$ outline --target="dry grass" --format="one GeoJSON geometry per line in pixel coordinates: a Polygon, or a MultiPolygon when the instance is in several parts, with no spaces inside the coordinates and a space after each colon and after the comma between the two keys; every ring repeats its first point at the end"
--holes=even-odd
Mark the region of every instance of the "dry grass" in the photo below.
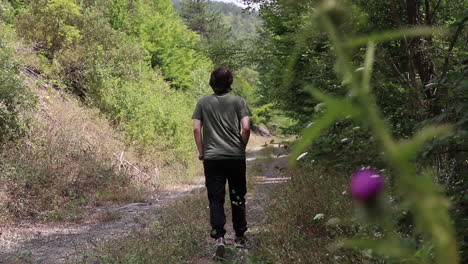
{"type": "Polygon", "coordinates": [[[194,263],[191,261],[209,254],[206,250],[209,246],[211,241],[208,237],[207,232],[209,230],[207,202],[205,193],[198,193],[182,199],[158,212],[158,218],[152,220],[151,223],[143,222],[139,224],[130,237],[104,243],[89,251],[85,250],[69,263],[109,263],[129,263],[136,264],[159,263],[194,263]]]}
{"type": "Polygon", "coordinates": [[[81,106],[78,100],[53,90],[35,89],[39,99],[38,109],[34,115],[35,123],[31,129],[28,137],[19,142],[9,143],[1,152],[1,203],[2,220],[11,219],[40,218],[55,218],[60,220],[69,218],[67,212],[76,213],[72,209],[91,203],[96,203],[103,200],[121,201],[126,200],[142,200],[138,196],[144,188],[128,174],[117,171],[118,161],[113,155],[120,150],[125,150],[125,145],[118,140],[118,136],[104,119],[100,117],[97,111],[87,109],[81,106]],[[107,195],[96,195],[100,193],[107,193],[107,195]]]}
{"type": "Polygon", "coordinates": [[[86,221],[91,222],[109,222],[114,221],[118,219],[120,219],[121,216],[120,213],[111,211],[107,211],[103,212],[97,212],[86,217],[86,221]]]}
{"type": "Polygon", "coordinates": [[[187,167],[182,167],[177,164],[164,166],[150,157],[139,155],[135,148],[125,143],[125,138],[113,128],[98,110],[83,106],[79,100],[68,94],[49,88],[47,83],[42,79],[27,77],[26,81],[31,89],[38,95],[38,107],[33,115],[35,121],[27,137],[20,141],[9,143],[0,150],[0,220],[4,222],[8,220],[21,219],[39,219],[74,220],[79,218],[79,208],[89,204],[100,205],[107,202],[132,202],[143,201],[156,191],[167,186],[189,182],[200,169],[200,164],[191,165],[187,174],[187,167]]]}

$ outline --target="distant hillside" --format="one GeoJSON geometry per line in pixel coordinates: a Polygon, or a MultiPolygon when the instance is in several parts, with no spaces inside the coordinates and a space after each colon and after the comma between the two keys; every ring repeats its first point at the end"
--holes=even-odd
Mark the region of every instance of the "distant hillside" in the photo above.
{"type": "MultiPolygon", "coordinates": [[[[233,34],[233,39],[243,39],[255,37],[257,34],[257,27],[262,24],[262,20],[259,17],[257,12],[249,12],[245,11],[240,7],[234,4],[230,3],[219,2],[213,1],[211,5],[212,10],[219,12],[223,22],[228,25],[231,26],[233,34]]],[[[172,0],[173,3],[176,10],[180,11],[181,3],[185,0],[172,0]]]]}

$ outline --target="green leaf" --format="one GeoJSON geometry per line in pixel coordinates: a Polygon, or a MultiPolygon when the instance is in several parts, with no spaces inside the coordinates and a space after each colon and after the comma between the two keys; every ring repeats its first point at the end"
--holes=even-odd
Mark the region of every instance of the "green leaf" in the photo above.
{"type": "Polygon", "coordinates": [[[419,149],[421,145],[427,141],[435,139],[437,137],[450,135],[452,132],[452,127],[449,125],[441,125],[437,126],[430,126],[415,134],[411,140],[404,142],[400,143],[399,149],[397,150],[399,155],[408,158],[412,157],[419,149]]]}
{"type": "Polygon", "coordinates": [[[363,75],[362,82],[362,88],[365,93],[369,93],[371,89],[370,81],[371,79],[373,67],[375,51],[375,47],[374,43],[370,42],[369,41],[368,45],[365,58],[363,75]]]}
{"type": "Polygon", "coordinates": [[[343,242],[343,247],[347,248],[370,249],[377,255],[400,258],[411,258],[414,254],[410,247],[406,246],[404,242],[400,240],[380,240],[362,239],[360,240],[348,240],[343,242]]]}
{"type": "Polygon", "coordinates": [[[366,45],[370,42],[379,43],[401,38],[406,37],[428,36],[434,34],[442,34],[446,32],[443,29],[434,27],[412,27],[414,28],[409,28],[394,30],[385,31],[378,33],[360,37],[353,38],[345,43],[344,47],[350,49],[366,45]]]}
{"type": "Polygon", "coordinates": [[[360,112],[357,106],[354,105],[350,102],[345,99],[340,98],[329,95],[326,94],[317,89],[312,87],[313,86],[308,86],[306,89],[318,100],[324,103],[329,110],[333,109],[337,109],[337,111],[343,114],[343,117],[350,115],[354,117],[356,117],[359,113],[360,112]]]}
{"type": "Polygon", "coordinates": [[[457,242],[455,238],[455,231],[449,214],[450,202],[442,193],[433,182],[435,175],[435,170],[425,170],[420,177],[414,177],[414,180],[420,181],[415,186],[419,189],[413,188],[412,201],[414,209],[414,220],[416,224],[416,230],[426,235],[434,246],[435,256],[437,263],[458,263],[457,242]],[[422,185],[426,185],[424,189],[422,185]]]}
{"type": "Polygon", "coordinates": [[[298,142],[294,144],[293,150],[290,156],[290,165],[294,165],[298,156],[309,146],[310,146],[315,139],[319,136],[321,132],[333,124],[340,116],[339,111],[333,109],[330,110],[323,116],[316,121],[314,125],[303,130],[303,136],[298,142]]]}
{"type": "Polygon", "coordinates": [[[342,118],[349,116],[354,118],[358,118],[360,112],[358,108],[350,102],[344,99],[337,98],[323,93],[317,89],[313,88],[309,86],[308,89],[315,98],[320,101],[324,102],[328,110],[322,117],[315,121],[314,125],[303,130],[303,137],[295,144],[292,152],[290,156],[290,164],[294,165],[298,156],[303,152],[304,152],[306,148],[312,144],[315,139],[319,136],[321,132],[333,124],[337,119],[342,118]]]}

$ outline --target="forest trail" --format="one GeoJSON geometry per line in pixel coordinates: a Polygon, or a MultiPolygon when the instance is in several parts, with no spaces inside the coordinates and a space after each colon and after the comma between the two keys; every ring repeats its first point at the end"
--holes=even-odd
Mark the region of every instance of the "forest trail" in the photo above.
{"type": "MultiPolygon", "coordinates": [[[[156,213],[161,212],[161,208],[171,206],[171,202],[204,189],[204,184],[198,183],[191,185],[180,186],[174,189],[161,192],[152,204],[146,203],[136,203],[124,205],[94,208],[89,210],[87,220],[76,223],[23,224],[19,226],[3,230],[0,235],[0,264],[24,263],[47,264],[57,264],[68,263],[75,253],[84,248],[92,248],[101,242],[124,237],[130,234],[134,230],[144,224],[156,213]]],[[[282,171],[286,166],[287,160],[284,149],[255,147],[249,151],[247,159],[250,170],[250,189],[247,198],[249,230],[248,232],[250,240],[249,245],[245,250],[234,249],[226,256],[232,260],[242,261],[248,251],[255,248],[255,237],[264,218],[264,206],[268,199],[269,195],[275,186],[288,180],[282,175],[282,171]]],[[[233,249],[232,224],[230,220],[230,209],[226,206],[228,233],[226,239],[229,248],[233,249]]],[[[197,263],[211,263],[211,248],[207,248],[206,257],[193,261],[197,263]]]]}

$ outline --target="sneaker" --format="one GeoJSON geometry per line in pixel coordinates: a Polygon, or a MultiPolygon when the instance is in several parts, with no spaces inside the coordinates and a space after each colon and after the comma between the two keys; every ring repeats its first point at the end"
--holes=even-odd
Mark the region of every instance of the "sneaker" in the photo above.
{"type": "Polygon", "coordinates": [[[219,261],[224,259],[225,247],[226,245],[223,237],[221,237],[216,240],[215,250],[215,254],[213,257],[213,259],[219,261]]]}
{"type": "Polygon", "coordinates": [[[244,236],[236,236],[234,241],[235,243],[235,247],[237,248],[241,248],[245,247],[245,246],[247,242],[247,238],[244,236]]]}

